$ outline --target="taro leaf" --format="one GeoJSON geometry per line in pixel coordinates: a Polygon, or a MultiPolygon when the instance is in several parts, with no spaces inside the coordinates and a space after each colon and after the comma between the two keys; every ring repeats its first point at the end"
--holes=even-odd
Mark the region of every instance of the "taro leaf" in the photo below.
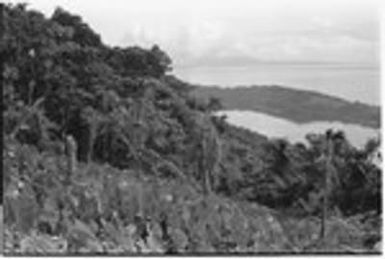
{"type": "Polygon", "coordinates": [[[149,235],[147,238],[147,242],[150,248],[151,246],[152,248],[152,250],[157,253],[163,253],[165,249],[164,246],[162,239],[163,235],[163,232],[161,227],[157,221],[153,221],[151,224],[151,229],[150,227],[149,235]]]}
{"type": "Polygon", "coordinates": [[[37,220],[37,204],[32,191],[28,186],[24,185],[22,188],[15,186],[12,183],[6,191],[5,198],[6,208],[6,220],[16,223],[16,227],[19,231],[27,233],[34,227],[37,220]],[[9,219],[8,217],[14,217],[13,219],[9,219]]]}
{"type": "Polygon", "coordinates": [[[95,235],[91,229],[86,224],[79,220],[75,220],[72,226],[70,226],[68,233],[68,239],[70,250],[70,252],[75,253],[98,253],[103,252],[103,248],[101,244],[97,239],[95,235]]]}
{"type": "Polygon", "coordinates": [[[32,234],[34,235],[24,237],[21,241],[20,244],[21,253],[24,254],[56,254],[65,253],[67,249],[67,244],[65,240],[52,237],[44,235],[36,235],[32,234]]]}
{"type": "Polygon", "coordinates": [[[164,253],[164,249],[162,245],[162,244],[159,239],[155,238],[155,237],[150,231],[150,234],[148,238],[147,239],[147,245],[151,253],[158,253],[156,254],[164,253]]]}
{"type": "Polygon", "coordinates": [[[172,230],[171,228],[170,234],[176,249],[179,252],[184,252],[186,249],[188,245],[189,241],[187,236],[181,229],[177,228],[173,228],[172,230]]]}
{"type": "Polygon", "coordinates": [[[131,230],[130,227],[134,226],[132,225],[131,225],[126,228],[122,226],[116,227],[111,223],[109,222],[105,222],[104,227],[104,229],[109,237],[113,240],[115,244],[119,246],[124,252],[136,252],[134,245],[134,243],[133,234],[135,230],[131,230]]]}
{"type": "Polygon", "coordinates": [[[380,241],[376,243],[373,248],[374,252],[382,253],[382,245],[381,241],[380,241]]]}
{"type": "Polygon", "coordinates": [[[48,223],[52,230],[54,229],[59,221],[60,215],[59,216],[59,211],[55,200],[51,198],[47,198],[49,199],[45,200],[43,209],[42,210],[40,213],[38,221],[43,223],[48,223]]]}

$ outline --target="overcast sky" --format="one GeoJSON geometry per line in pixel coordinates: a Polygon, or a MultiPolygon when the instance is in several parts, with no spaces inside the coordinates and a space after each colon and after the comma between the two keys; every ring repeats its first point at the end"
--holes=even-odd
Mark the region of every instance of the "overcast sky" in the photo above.
{"type": "Polygon", "coordinates": [[[110,45],[128,46],[137,45],[148,47],[155,43],[168,52],[174,61],[174,67],[197,66],[247,65],[262,61],[269,62],[290,62],[341,63],[371,65],[377,65],[379,61],[379,2],[375,0],[309,0],[305,1],[293,0],[144,0],[131,1],[123,0],[97,1],[93,0],[25,0],[21,2],[30,3],[30,7],[51,15],[56,6],[60,6],[67,10],[80,15],[96,32],[100,33],[104,42],[110,45]]]}

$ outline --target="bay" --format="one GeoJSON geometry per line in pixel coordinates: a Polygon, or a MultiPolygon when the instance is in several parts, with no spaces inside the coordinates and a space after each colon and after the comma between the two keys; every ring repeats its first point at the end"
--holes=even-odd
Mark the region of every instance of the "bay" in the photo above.
{"type": "Polygon", "coordinates": [[[379,130],[374,129],[353,124],[346,124],[339,122],[333,122],[323,121],[300,124],[284,119],[253,111],[242,111],[232,110],[230,111],[221,111],[216,114],[221,115],[226,115],[228,122],[236,126],[242,127],[259,133],[271,138],[285,138],[292,143],[300,142],[305,143],[305,136],[309,133],[324,133],[329,129],[340,130],[344,131],[347,138],[351,144],[357,147],[363,147],[369,138],[377,138],[381,134],[379,130]]]}

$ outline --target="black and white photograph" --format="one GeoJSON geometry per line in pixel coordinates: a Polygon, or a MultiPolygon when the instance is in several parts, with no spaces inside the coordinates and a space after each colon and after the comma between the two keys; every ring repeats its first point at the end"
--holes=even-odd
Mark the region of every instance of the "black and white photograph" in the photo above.
{"type": "Polygon", "coordinates": [[[381,0],[375,0],[30,0],[6,0],[1,3],[0,44],[2,75],[2,99],[3,161],[0,215],[1,253],[7,256],[236,256],[382,255],[382,209],[381,54],[381,0]]]}

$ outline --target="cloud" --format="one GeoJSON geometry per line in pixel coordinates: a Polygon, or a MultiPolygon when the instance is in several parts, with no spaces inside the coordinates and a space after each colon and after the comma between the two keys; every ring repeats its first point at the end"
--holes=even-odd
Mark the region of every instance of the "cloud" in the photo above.
{"type": "Polygon", "coordinates": [[[250,0],[204,0],[188,1],[172,0],[156,1],[150,0],[134,1],[126,0],[102,1],[30,0],[32,6],[50,15],[55,7],[59,5],[72,12],[80,14],[97,32],[101,33],[103,40],[110,45],[137,45],[149,47],[153,44],[158,44],[169,53],[174,61],[174,66],[197,66],[246,65],[261,62],[318,62],[379,63],[379,19],[376,10],[378,1],[374,0],[361,1],[355,0],[322,0],[317,1],[281,0],[258,1],[250,0]]]}
{"type": "Polygon", "coordinates": [[[139,31],[133,27],[128,29],[122,44],[136,43],[140,45],[146,45],[156,42],[165,48],[172,55],[176,66],[211,66],[248,65],[260,62],[319,62],[330,63],[375,64],[379,63],[379,43],[377,30],[378,22],[376,18],[356,16],[361,19],[355,19],[351,16],[343,17],[326,12],[318,14],[291,15],[275,16],[263,15],[256,17],[251,13],[246,13],[242,16],[223,17],[215,13],[211,16],[188,16],[178,21],[170,20],[156,21],[156,31],[153,24],[143,23],[139,31]]]}

